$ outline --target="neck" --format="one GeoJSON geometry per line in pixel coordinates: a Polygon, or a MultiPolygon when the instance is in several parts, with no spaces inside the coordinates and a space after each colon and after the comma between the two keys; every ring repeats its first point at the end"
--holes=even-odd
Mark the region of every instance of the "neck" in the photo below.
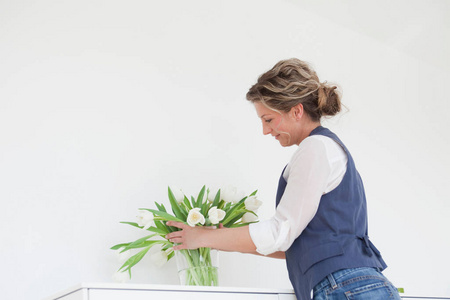
{"type": "Polygon", "coordinates": [[[321,126],[320,122],[312,122],[310,125],[308,131],[307,129],[308,133],[308,137],[310,133],[315,129],[320,126],[321,126]]]}
{"type": "Polygon", "coordinates": [[[305,122],[302,126],[302,133],[299,142],[296,144],[298,145],[306,138],[307,138],[314,129],[321,125],[320,122],[315,122],[309,121],[311,122],[305,122]]]}

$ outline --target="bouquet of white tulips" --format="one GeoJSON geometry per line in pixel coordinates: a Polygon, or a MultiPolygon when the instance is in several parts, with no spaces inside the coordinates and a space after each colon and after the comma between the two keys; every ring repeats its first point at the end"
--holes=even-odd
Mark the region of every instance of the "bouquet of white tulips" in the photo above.
{"type": "MultiPolygon", "coordinates": [[[[235,188],[230,187],[213,192],[203,186],[197,197],[187,197],[180,190],[168,188],[168,196],[173,214],[169,213],[163,204],[155,203],[157,209],[140,208],[137,218],[139,222],[121,222],[153,233],[133,242],[115,245],[111,249],[119,251],[120,255],[124,255],[136,249],[142,250],[128,258],[118,271],[119,275],[128,272],[131,279],[131,268],[141,260],[153,246],[160,245],[161,249],[157,256],[170,260],[175,254],[172,248],[174,244],[165,238],[168,233],[179,230],[178,228],[167,226],[165,222],[170,221],[182,222],[191,226],[202,226],[215,227],[221,224],[227,228],[243,226],[258,221],[256,212],[261,203],[256,197],[256,191],[247,196],[242,193],[238,193],[235,188]]],[[[186,285],[218,285],[217,268],[212,265],[210,248],[200,248],[193,250],[178,250],[178,254],[183,256],[188,267],[184,275],[186,285]]]]}

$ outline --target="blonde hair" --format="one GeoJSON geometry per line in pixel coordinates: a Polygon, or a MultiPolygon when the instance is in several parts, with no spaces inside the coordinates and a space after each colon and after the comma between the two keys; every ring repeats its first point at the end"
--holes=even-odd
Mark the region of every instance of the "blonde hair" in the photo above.
{"type": "Polygon", "coordinates": [[[253,102],[259,102],[276,111],[288,113],[291,108],[301,103],[305,111],[312,121],[320,121],[322,116],[335,116],[341,109],[341,98],[336,85],[331,85],[326,82],[321,83],[315,71],[307,63],[295,58],[279,61],[271,70],[270,70],[261,75],[258,79],[257,83],[250,88],[246,96],[247,100],[253,102]]]}

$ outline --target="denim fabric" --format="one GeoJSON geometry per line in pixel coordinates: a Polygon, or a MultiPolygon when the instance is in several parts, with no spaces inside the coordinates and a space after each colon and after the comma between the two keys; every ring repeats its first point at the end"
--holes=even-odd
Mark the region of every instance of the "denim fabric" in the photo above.
{"type": "Polygon", "coordinates": [[[401,299],[397,290],[382,273],[377,270],[377,269],[364,267],[364,268],[345,269],[333,273],[327,277],[314,287],[313,292],[313,300],[370,300],[401,299]]]}

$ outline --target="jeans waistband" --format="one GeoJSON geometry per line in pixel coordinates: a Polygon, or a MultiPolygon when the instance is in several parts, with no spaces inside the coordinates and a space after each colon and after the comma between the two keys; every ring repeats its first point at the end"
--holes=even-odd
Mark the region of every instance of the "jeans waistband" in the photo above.
{"type": "Polygon", "coordinates": [[[345,276],[351,273],[358,271],[364,271],[366,268],[368,273],[373,273],[375,272],[379,274],[379,270],[375,268],[369,267],[362,267],[360,268],[352,268],[339,270],[328,275],[312,289],[314,293],[318,292],[323,289],[327,288],[331,288],[335,289],[341,281],[340,279],[345,276]]]}

